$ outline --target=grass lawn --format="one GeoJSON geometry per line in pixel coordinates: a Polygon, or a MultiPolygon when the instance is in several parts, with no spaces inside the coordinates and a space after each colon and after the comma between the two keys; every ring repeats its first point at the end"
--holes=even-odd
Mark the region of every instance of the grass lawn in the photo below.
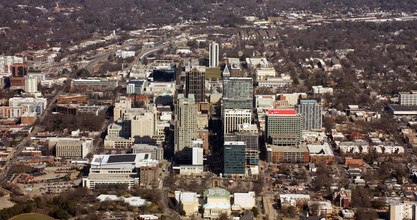
{"type": "Polygon", "coordinates": [[[55,219],[51,217],[46,215],[35,213],[25,213],[27,214],[22,214],[11,218],[11,220],[53,220],[55,219]]]}
{"type": "Polygon", "coordinates": [[[220,79],[221,77],[221,75],[222,71],[218,68],[207,68],[206,71],[206,76],[205,74],[206,79],[215,78],[216,78],[220,79]]]}
{"type": "Polygon", "coordinates": [[[157,204],[153,203],[152,204],[147,207],[146,206],[145,213],[162,213],[162,211],[157,204]]]}

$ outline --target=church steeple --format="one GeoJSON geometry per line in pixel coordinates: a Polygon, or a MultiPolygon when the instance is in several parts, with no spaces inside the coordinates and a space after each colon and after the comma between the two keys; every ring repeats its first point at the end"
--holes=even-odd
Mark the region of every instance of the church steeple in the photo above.
{"type": "Polygon", "coordinates": [[[223,78],[230,77],[230,70],[229,72],[227,61],[226,64],[224,71],[223,69],[223,78]]]}

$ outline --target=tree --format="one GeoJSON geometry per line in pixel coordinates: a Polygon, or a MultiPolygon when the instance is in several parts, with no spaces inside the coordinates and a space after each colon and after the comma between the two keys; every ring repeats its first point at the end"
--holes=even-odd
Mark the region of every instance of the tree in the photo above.
{"type": "Polygon", "coordinates": [[[257,217],[259,214],[259,209],[258,211],[257,207],[254,206],[252,209],[252,211],[254,215],[254,217],[257,217]]]}
{"type": "Polygon", "coordinates": [[[56,208],[52,210],[49,214],[51,216],[57,219],[68,219],[69,217],[68,213],[64,210],[62,208],[56,207],[56,208]]]}

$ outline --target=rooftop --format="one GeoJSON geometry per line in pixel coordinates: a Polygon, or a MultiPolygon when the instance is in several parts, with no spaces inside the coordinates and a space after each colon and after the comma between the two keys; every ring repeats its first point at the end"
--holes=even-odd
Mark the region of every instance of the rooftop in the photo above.
{"type": "Polygon", "coordinates": [[[222,188],[216,187],[214,188],[209,189],[204,192],[204,196],[205,198],[208,197],[221,197],[230,198],[230,193],[226,190],[222,188]]]}

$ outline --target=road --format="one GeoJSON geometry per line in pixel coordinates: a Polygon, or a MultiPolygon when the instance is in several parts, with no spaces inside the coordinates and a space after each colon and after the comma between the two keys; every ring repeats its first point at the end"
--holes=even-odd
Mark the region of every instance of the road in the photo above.
{"type": "MultiPolygon", "coordinates": [[[[6,165],[5,169],[0,176],[0,182],[2,182],[6,179],[11,168],[17,160],[18,157],[30,141],[32,137],[34,137],[38,132],[40,128],[39,126],[34,125],[34,129],[30,132],[28,136],[23,139],[17,147],[9,161],[6,165]]],[[[38,125],[45,120],[46,115],[48,115],[46,112],[50,111],[52,107],[52,103],[55,103],[58,97],[62,92],[58,91],[54,96],[51,101],[48,105],[40,119],[37,124],[38,125]]]]}
{"type": "Polygon", "coordinates": [[[263,196],[263,202],[265,213],[264,212],[264,217],[268,216],[268,219],[275,220],[273,219],[277,219],[277,215],[276,217],[277,212],[274,208],[273,206],[274,202],[274,195],[269,193],[263,196]]]}
{"type": "MultiPolygon", "coordinates": [[[[91,74],[92,70],[92,67],[98,64],[101,60],[105,59],[118,50],[132,45],[136,43],[137,42],[134,42],[130,43],[112,50],[103,54],[101,54],[96,57],[87,64],[84,68],[85,69],[89,71],[91,74]]],[[[154,47],[153,47],[142,50],[137,56],[138,57],[141,59],[142,59],[150,54],[160,50],[164,48],[167,41],[164,40],[154,44],[158,46],[154,47]]]]}
{"type": "Polygon", "coordinates": [[[177,220],[181,220],[181,217],[169,207],[168,202],[168,190],[169,189],[165,188],[160,191],[161,195],[161,199],[159,203],[158,204],[163,211],[164,214],[167,215],[173,219],[177,220]]]}
{"type": "Polygon", "coordinates": [[[120,47],[113,49],[108,52],[99,55],[94,58],[83,68],[87,70],[91,73],[92,71],[92,67],[98,64],[101,60],[105,59],[118,50],[134,45],[136,42],[137,41],[130,43],[129,43],[120,47]]]}

